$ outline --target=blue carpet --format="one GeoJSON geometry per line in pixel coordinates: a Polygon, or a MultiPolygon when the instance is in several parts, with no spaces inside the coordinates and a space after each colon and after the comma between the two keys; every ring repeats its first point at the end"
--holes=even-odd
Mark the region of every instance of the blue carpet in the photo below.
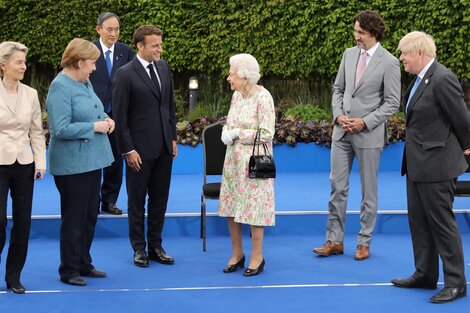
{"type": "MultiPolygon", "coordinates": [[[[328,172],[292,173],[280,173],[276,179],[276,227],[266,229],[265,252],[266,270],[258,277],[244,278],[240,272],[224,275],[221,271],[230,256],[230,244],[225,219],[214,217],[218,201],[209,201],[208,211],[213,214],[208,218],[208,250],[203,254],[199,237],[199,206],[202,174],[173,175],[168,210],[164,231],[164,245],[169,254],[176,258],[176,266],[165,266],[152,262],[150,268],[143,269],[133,266],[131,249],[127,236],[127,218],[102,215],[98,222],[92,253],[97,268],[107,271],[108,277],[104,279],[87,279],[88,286],[80,288],[63,284],[58,280],[59,248],[59,218],[48,218],[59,213],[59,196],[50,175],[35,185],[33,212],[34,216],[28,259],[21,279],[29,292],[23,296],[9,293],[0,284],[0,312],[34,313],[51,312],[140,312],[273,312],[359,312],[363,313],[382,312],[467,312],[470,304],[470,297],[443,306],[430,304],[427,300],[438,291],[398,289],[389,284],[391,278],[409,276],[413,270],[413,259],[406,215],[405,179],[396,171],[379,173],[379,213],[370,259],[360,262],[353,260],[356,245],[355,234],[359,226],[360,183],[358,172],[352,172],[348,212],[345,245],[345,255],[323,258],[313,255],[311,249],[322,244],[324,240],[327,207],[330,190],[328,172]]],[[[456,214],[463,236],[467,278],[470,273],[470,220],[468,211],[456,214]]],[[[455,209],[470,209],[470,198],[456,198],[455,209]]],[[[127,195],[123,185],[118,204],[126,213],[127,195]]],[[[4,275],[7,246],[1,256],[0,277],[4,275]]],[[[244,227],[246,252],[249,257],[251,243],[244,227]]]]}
{"type": "MultiPolygon", "coordinates": [[[[169,237],[165,240],[166,251],[177,259],[175,266],[167,266],[152,262],[149,268],[137,268],[132,263],[132,252],[126,236],[112,239],[95,239],[93,246],[94,263],[97,268],[107,271],[108,277],[104,279],[87,279],[88,287],[74,287],[59,283],[57,271],[59,259],[59,249],[57,240],[45,239],[31,239],[28,260],[21,279],[29,292],[22,296],[3,291],[5,287],[0,287],[0,312],[49,312],[160,312],[164,311],[175,312],[313,312],[443,312],[466,312],[470,304],[470,297],[443,306],[428,303],[428,299],[438,291],[401,289],[390,286],[389,279],[410,275],[413,269],[413,262],[410,238],[407,234],[392,235],[375,235],[372,244],[370,259],[360,262],[353,260],[355,248],[355,236],[347,236],[345,243],[345,255],[326,258],[318,257],[311,252],[311,248],[323,244],[324,236],[266,236],[265,245],[266,269],[261,275],[249,278],[243,277],[241,271],[226,275],[220,270],[225,266],[230,254],[229,236],[218,236],[211,239],[210,249],[205,253],[201,252],[199,239],[179,236],[169,237]]],[[[250,241],[247,235],[244,239],[247,257],[250,252],[250,241]]],[[[464,250],[466,260],[470,260],[470,245],[464,250]]],[[[464,234],[463,243],[470,243],[470,234],[464,234]]],[[[466,272],[470,276],[470,267],[467,263],[466,272]]]]}

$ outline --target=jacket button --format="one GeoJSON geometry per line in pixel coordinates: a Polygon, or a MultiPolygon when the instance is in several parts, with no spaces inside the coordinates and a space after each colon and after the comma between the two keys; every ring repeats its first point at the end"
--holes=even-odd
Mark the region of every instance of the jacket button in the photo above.
{"type": "Polygon", "coordinates": [[[355,98],[354,94],[353,96],[352,94],[352,98],[355,98]]]}

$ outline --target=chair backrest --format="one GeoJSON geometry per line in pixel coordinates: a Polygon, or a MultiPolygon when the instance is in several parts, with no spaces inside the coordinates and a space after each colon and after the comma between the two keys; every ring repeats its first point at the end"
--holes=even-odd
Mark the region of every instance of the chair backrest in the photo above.
{"type": "Polygon", "coordinates": [[[225,160],[226,146],[221,140],[221,135],[223,126],[222,122],[216,122],[204,128],[202,134],[202,138],[204,157],[204,180],[206,175],[222,175],[224,160],[225,160]]]}

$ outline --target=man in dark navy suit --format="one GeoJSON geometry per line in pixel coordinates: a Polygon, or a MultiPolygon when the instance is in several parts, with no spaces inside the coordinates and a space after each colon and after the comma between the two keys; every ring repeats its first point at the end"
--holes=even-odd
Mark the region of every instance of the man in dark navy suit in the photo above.
{"type": "Polygon", "coordinates": [[[168,63],[160,58],[162,51],[162,31],[154,26],[150,25],[145,25],[138,28],[134,34],[134,42],[138,50],[136,57],[130,62],[119,69],[114,76],[113,102],[115,113],[117,146],[119,151],[126,158],[126,184],[128,196],[129,234],[134,254],[134,265],[147,268],[150,259],[163,264],[174,264],[174,259],[166,254],[162,246],[162,232],[167,205],[173,160],[177,155],[175,105],[171,75],[168,63]],[[148,194],[147,241],[145,235],[145,202],[148,194]],[[148,256],[146,250],[148,244],[148,256]]]}
{"type": "Polygon", "coordinates": [[[402,175],[406,174],[408,217],[414,253],[415,271],[410,277],[390,281],[397,287],[412,288],[436,289],[439,276],[439,257],[442,261],[443,268],[444,288],[429,300],[434,303],[443,303],[452,301],[466,296],[467,292],[464,257],[461,236],[452,210],[457,177],[466,171],[468,165],[464,157],[464,150],[468,149],[470,137],[469,122],[469,112],[464,101],[464,96],[460,83],[454,74],[436,60],[436,46],[432,37],[423,32],[414,31],[404,36],[399,43],[400,59],[403,63],[405,71],[416,75],[412,85],[406,92],[403,99],[406,117],[406,142],[402,165],[402,175]]]}
{"type": "MultiPolygon", "coordinates": [[[[93,43],[102,51],[100,56],[96,62],[96,69],[90,76],[90,80],[96,93],[104,105],[105,112],[113,119],[112,98],[112,79],[115,72],[118,68],[132,60],[134,56],[131,48],[127,45],[118,41],[120,30],[120,22],[119,18],[116,14],[109,12],[104,12],[98,16],[96,30],[101,37],[93,43]]],[[[121,215],[122,211],[116,205],[122,182],[123,168],[123,163],[122,156],[118,154],[116,145],[115,132],[108,134],[115,160],[109,167],[104,168],[103,173],[103,181],[101,187],[101,211],[116,215],[121,215]]]]}

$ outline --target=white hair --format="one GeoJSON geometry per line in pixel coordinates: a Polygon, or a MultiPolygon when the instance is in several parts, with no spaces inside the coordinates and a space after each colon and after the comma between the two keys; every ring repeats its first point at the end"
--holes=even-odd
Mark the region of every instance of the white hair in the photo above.
{"type": "Polygon", "coordinates": [[[231,56],[229,62],[230,66],[236,67],[236,73],[239,78],[246,78],[249,84],[253,85],[257,83],[261,77],[259,65],[256,59],[252,55],[243,53],[244,54],[238,54],[231,56]]]}
{"type": "Polygon", "coordinates": [[[424,54],[435,59],[436,55],[436,47],[434,39],[428,34],[424,32],[418,31],[414,31],[409,33],[402,38],[399,43],[398,48],[401,52],[408,52],[414,55],[420,51],[424,54]]]}

